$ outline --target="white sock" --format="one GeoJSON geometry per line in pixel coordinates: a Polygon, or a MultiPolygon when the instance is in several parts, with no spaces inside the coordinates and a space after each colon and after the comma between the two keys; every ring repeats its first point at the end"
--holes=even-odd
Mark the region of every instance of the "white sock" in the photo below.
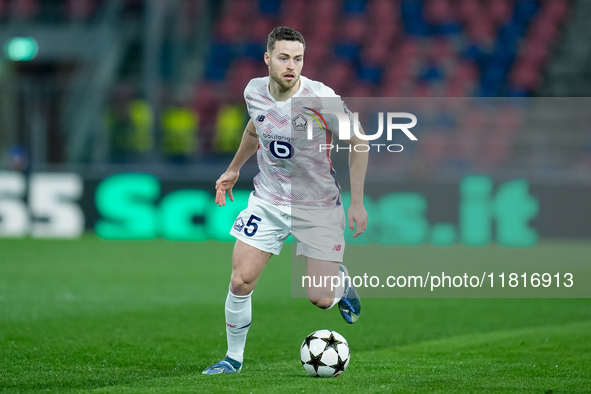
{"type": "Polygon", "coordinates": [[[252,292],[245,296],[238,296],[229,291],[227,297],[225,305],[226,330],[227,334],[227,341],[228,347],[227,356],[241,363],[243,362],[243,356],[247,334],[251,323],[252,313],[251,296],[252,292]]]}
{"type": "Polygon", "coordinates": [[[344,273],[340,271],[339,272],[339,276],[341,276],[341,280],[339,282],[339,286],[335,288],[335,293],[333,303],[328,309],[332,308],[335,305],[339,302],[344,294],[345,290],[345,286],[344,273]]]}

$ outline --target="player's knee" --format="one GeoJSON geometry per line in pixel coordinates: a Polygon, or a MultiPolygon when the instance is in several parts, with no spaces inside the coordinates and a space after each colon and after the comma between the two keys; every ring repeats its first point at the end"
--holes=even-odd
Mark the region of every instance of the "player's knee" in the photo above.
{"type": "Polygon", "coordinates": [[[250,281],[246,278],[242,277],[243,276],[233,274],[231,278],[231,290],[233,294],[241,296],[250,294],[253,290],[255,285],[255,281],[250,281]]]}
{"type": "Polygon", "coordinates": [[[309,301],[317,307],[323,309],[328,309],[333,305],[334,299],[332,298],[315,298],[311,297],[310,296],[309,301]]]}

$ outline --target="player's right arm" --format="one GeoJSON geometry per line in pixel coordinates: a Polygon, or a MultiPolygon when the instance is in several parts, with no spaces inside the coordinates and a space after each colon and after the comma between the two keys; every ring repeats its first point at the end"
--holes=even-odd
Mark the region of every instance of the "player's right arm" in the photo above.
{"type": "Polygon", "coordinates": [[[234,200],[232,190],[239,177],[239,173],[241,168],[252,155],[257,151],[259,142],[257,132],[252,120],[249,120],[242,137],[240,145],[231,163],[226,171],[216,182],[216,194],[215,203],[219,206],[226,206],[226,191],[232,203],[234,200]]]}

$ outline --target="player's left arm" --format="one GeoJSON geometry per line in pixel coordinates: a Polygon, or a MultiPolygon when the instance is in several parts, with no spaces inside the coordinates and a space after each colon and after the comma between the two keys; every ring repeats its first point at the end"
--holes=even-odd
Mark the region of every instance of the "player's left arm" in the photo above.
{"type": "MultiPolygon", "coordinates": [[[[361,234],[367,229],[368,219],[368,215],[363,204],[365,175],[367,170],[369,153],[363,149],[355,150],[355,146],[365,144],[357,135],[353,135],[351,139],[345,140],[352,148],[349,155],[350,182],[351,184],[351,204],[348,210],[348,221],[349,227],[354,233],[353,237],[355,238],[361,234]]],[[[362,127],[359,124],[359,133],[364,134],[362,127]]]]}

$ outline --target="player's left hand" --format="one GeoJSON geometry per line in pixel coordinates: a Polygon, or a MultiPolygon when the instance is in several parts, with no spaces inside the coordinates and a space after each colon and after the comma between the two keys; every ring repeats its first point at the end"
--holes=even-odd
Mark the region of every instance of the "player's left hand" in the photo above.
{"type": "Polygon", "coordinates": [[[355,238],[361,234],[367,229],[368,219],[368,215],[363,204],[359,203],[352,203],[348,210],[348,219],[349,227],[351,231],[355,231],[353,237],[355,238]]]}
{"type": "Polygon", "coordinates": [[[221,207],[226,205],[226,200],[225,196],[227,191],[229,197],[232,202],[234,201],[232,190],[237,181],[239,177],[239,171],[235,170],[228,169],[216,182],[216,186],[215,187],[216,191],[215,204],[221,207]]]}

